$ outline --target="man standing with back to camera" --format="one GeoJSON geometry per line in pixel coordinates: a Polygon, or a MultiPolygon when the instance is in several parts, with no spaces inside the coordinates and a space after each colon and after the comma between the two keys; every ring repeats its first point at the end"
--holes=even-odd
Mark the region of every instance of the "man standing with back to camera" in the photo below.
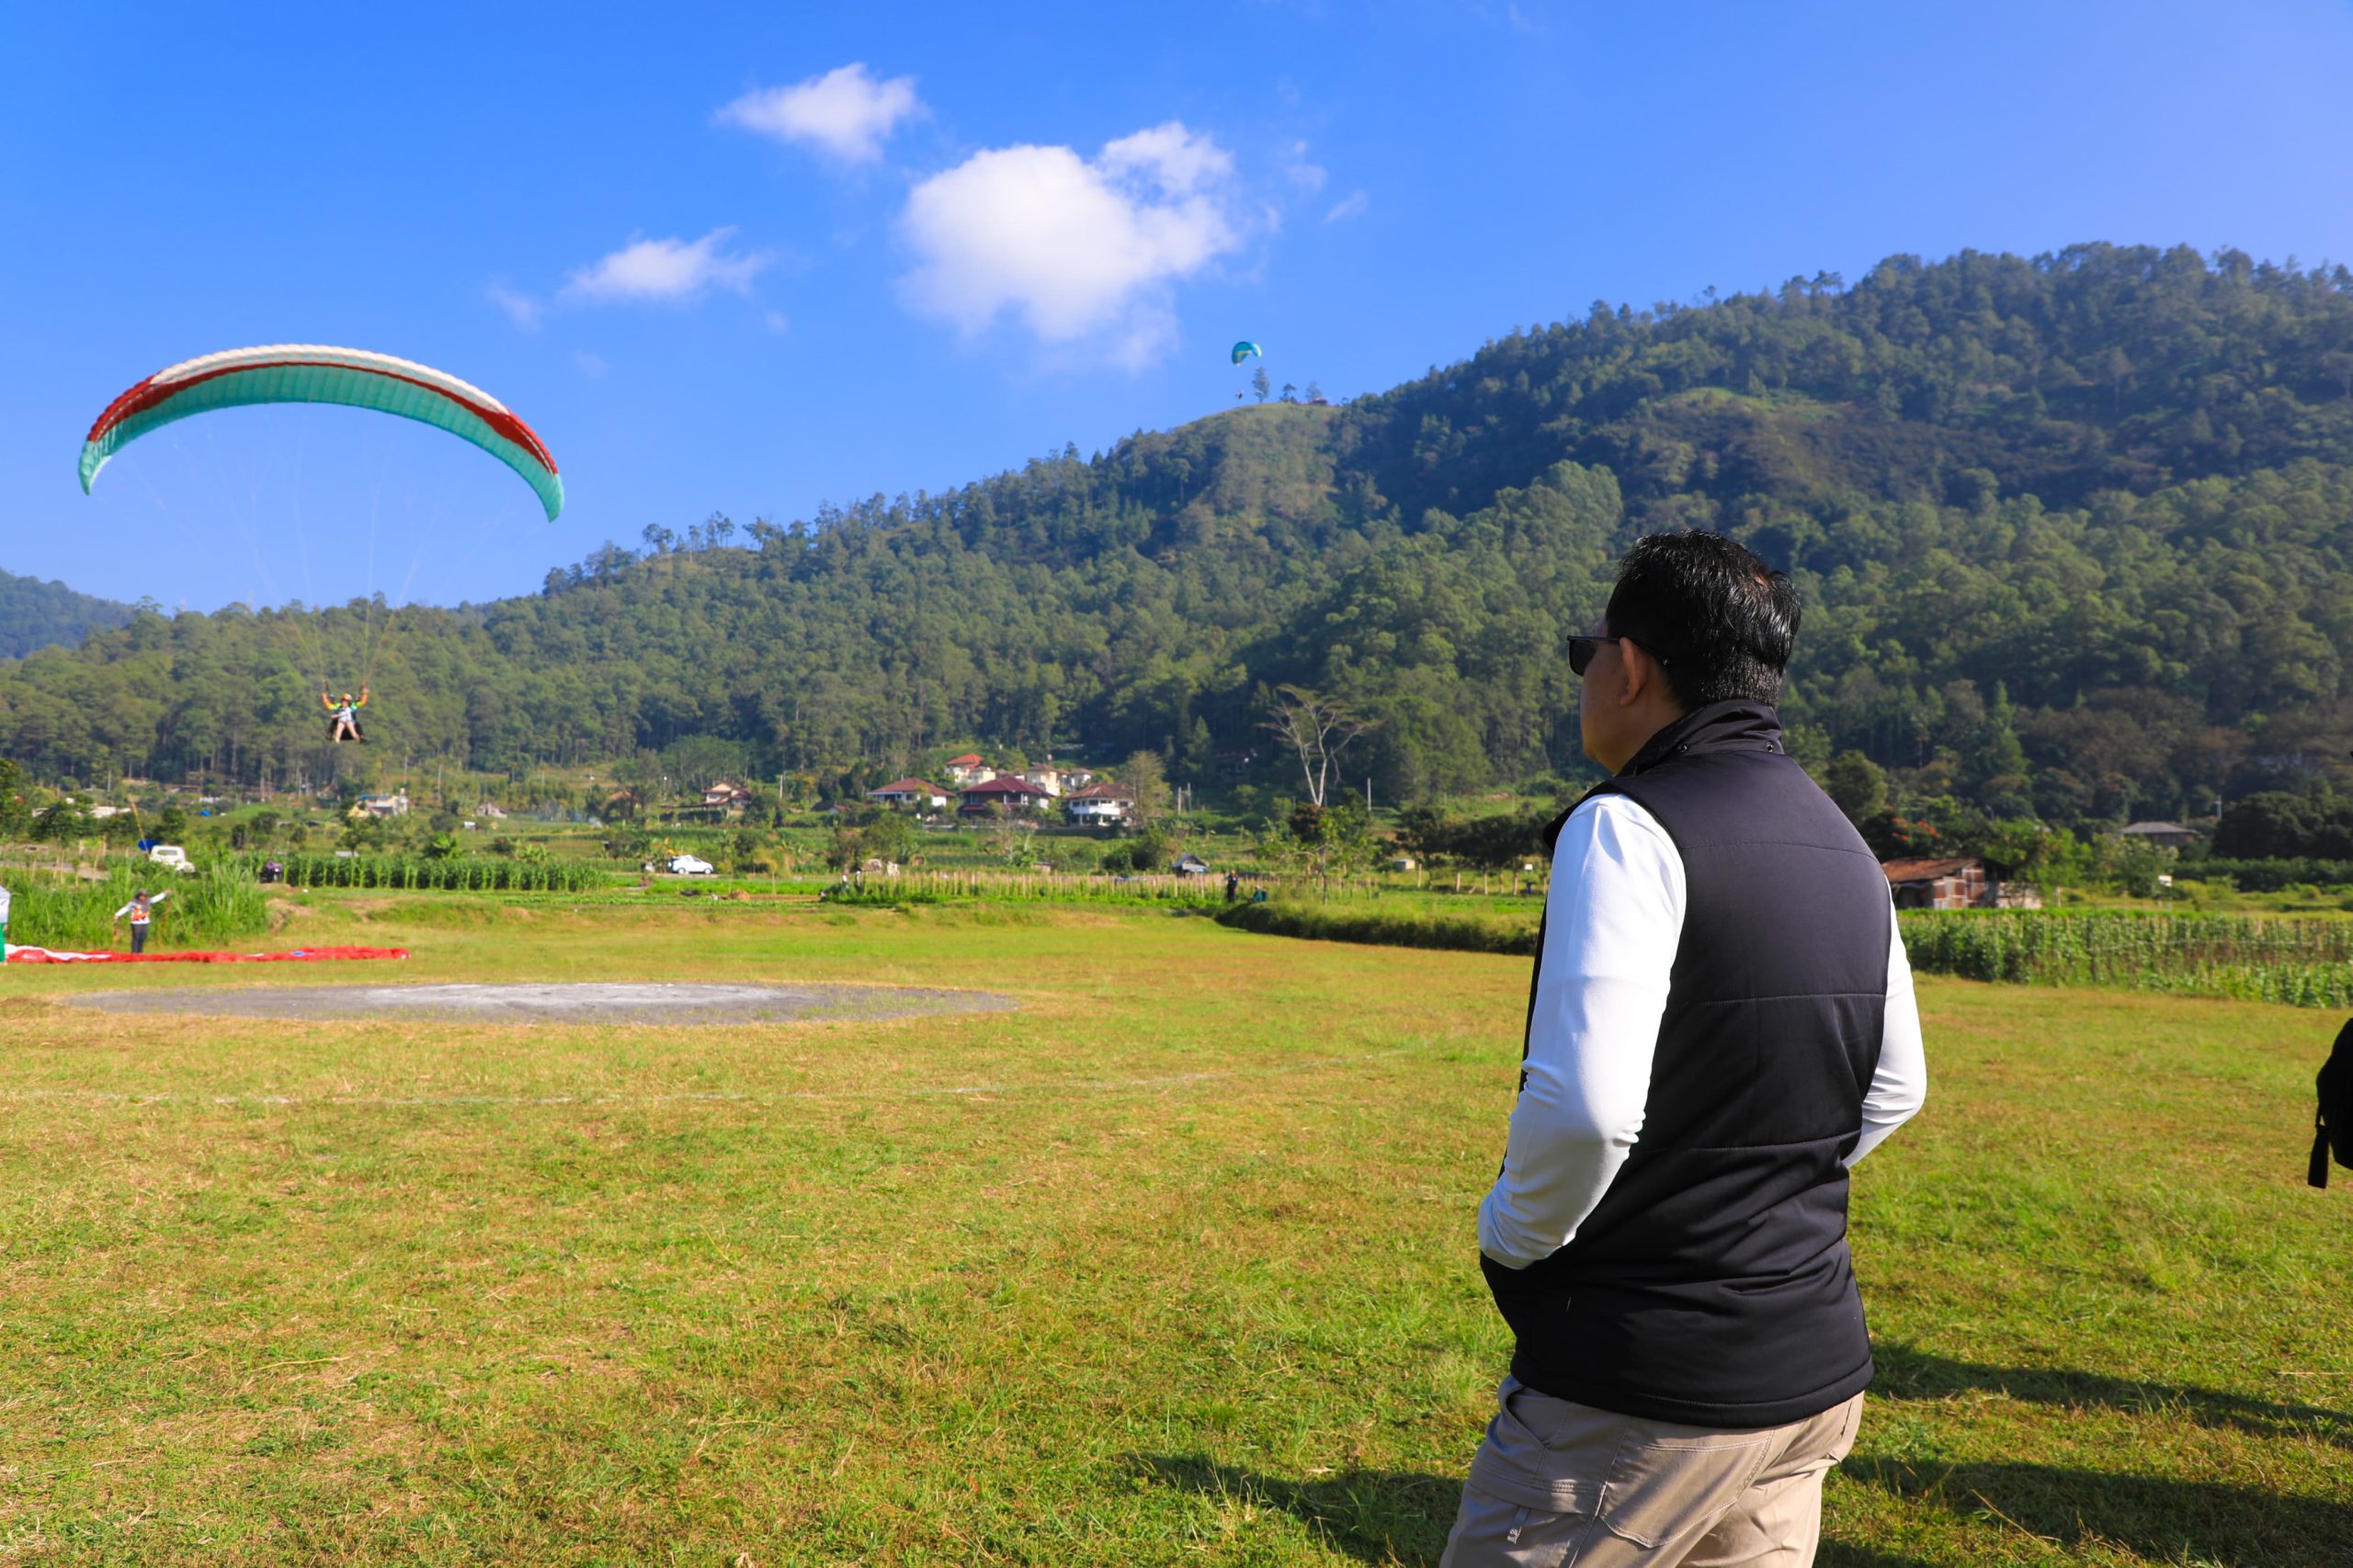
{"type": "Polygon", "coordinates": [[[1552,825],[1553,876],[1532,984],[1520,1084],[1503,1167],[1478,1214],[1483,1271],[1517,1342],[1499,1406],[1472,1468],[1442,1568],[1721,1568],[1812,1564],[1819,1537],[1822,1479],[1852,1448],[1873,1365],[1846,1237],[1848,1168],[1921,1107],[1927,1074],[1913,988],[1883,874],[1853,827],[1785,751],[1775,709],[1802,612],[1787,578],[1722,535],[1691,530],[1642,539],[1623,562],[1598,634],[1570,639],[1585,752],[1614,774],[1552,825]]]}

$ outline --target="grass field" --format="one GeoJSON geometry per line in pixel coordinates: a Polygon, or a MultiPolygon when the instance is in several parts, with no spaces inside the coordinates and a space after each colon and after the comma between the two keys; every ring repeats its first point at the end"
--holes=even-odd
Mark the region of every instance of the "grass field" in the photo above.
{"type": "MultiPolygon", "coordinates": [[[[1029,908],[528,907],[321,897],[296,936],[411,947],[410,964],[303,973],[0,971],[0,1560],[57,1563],[1433,1563],[1507,1348],[1476,1273],[1470,1211],[1494,1169],[1511,1093],[1526,960],[1268,938],[1170,914],[1029,908]],[[658,1029],[176,1019],[59,1006],[67,992],[131,985],[631,978],[911,983],[1014,993],[1021,1011],[964,1018],[658,1029]]],[[[1854,1240],[1883,1361],[1859,1449],[1828,1489],[1826,1565],[2353,1563],[2353,1192],[2302,1187],[2311,1076],[2336,1019],[2263,1005],[1928,981],[1922,987],[1935,1079],[1929,1109],[1859,1172],[1854,1240]]]]}

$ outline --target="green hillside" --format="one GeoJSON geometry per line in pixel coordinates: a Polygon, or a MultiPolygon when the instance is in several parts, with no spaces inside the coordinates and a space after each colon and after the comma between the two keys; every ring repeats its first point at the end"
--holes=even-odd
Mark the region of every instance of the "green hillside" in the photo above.
{"type": "Polygon", "coordinates": [[[76,592],[60,582],[49,582],[0,571],[0,658],[18,658],[40,647],[75,644],[94,630],[118,628],[130,622],[134,608],[76,592]]]}
{"type": "MultiPolygon", "coordinates": [[[[1468,360],[1347,406],[1250,405],[1083,459],[1074,449],[946,494],[871,499],[785,526],[714,519],[551,573],[541,594],[460,610],[407,612],[378,659],[373,734],[410,753],[494,767],[615,756],[710,737],[756,770],[889,771],[946,743],[1165,749],[1176,777],[1209,777],[1214,754],[1252,744],[1268,687],[1290,680],[1347,692],[1384,722],[1362,757],[1382,796],[1402,801],[1582,768],[1562,638],[1598,610],[1612,558],[1640,531],[1677,524],[1722,527],[1796,573],[1810,609],[1786,711],[1811,756],[1863,752],[1913,798],[1949,793],[1993,814],[2079,823],[2205,812],[2213,799],[2336,771],[2353,737],[2346,651],[2353,644],[2353,277],[2175,251],[2089,246],[2045,257],[1893,258],[1851,284],[1826,277],[1691,307],[1608,310],[1493,341],[1468,360]]],[[[0,667],[0,748],[46,776],[210,768],[252,779],[320,763],[314,695],[293,672],[301,645],[359,646],[363,607],[313,617],[157,616],[0,667]]]]}

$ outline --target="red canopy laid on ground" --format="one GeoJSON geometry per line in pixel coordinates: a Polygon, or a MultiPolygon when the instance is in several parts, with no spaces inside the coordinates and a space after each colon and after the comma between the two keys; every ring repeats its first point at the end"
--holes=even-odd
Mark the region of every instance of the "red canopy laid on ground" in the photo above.
{"type": "Polygon", "coordinates": [[[60,951],[33,947],[11,946],[6,949],[6,963],[148,963],[158,962],[209,963],[347,960],[405,960],[409,955],[407,949],[396,948],[321,947],[277,952],[169,951],[137,954],[107,951],[94,952],[60,951]]]}

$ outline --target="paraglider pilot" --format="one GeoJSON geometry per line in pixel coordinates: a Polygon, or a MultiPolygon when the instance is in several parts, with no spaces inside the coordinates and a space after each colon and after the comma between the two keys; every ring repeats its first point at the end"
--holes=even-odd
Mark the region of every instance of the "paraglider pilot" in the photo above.
{"type": "Polygon", "coordinates": [[[364,684],[357,699],[347,691],[337,702],[323,688],[321,698],[323,705],[331,714],[330,744],[340,744],[346,737],[365,744],[365,736],[357,720],[357,711],[369,701],[369,688],[364,684]]]}

